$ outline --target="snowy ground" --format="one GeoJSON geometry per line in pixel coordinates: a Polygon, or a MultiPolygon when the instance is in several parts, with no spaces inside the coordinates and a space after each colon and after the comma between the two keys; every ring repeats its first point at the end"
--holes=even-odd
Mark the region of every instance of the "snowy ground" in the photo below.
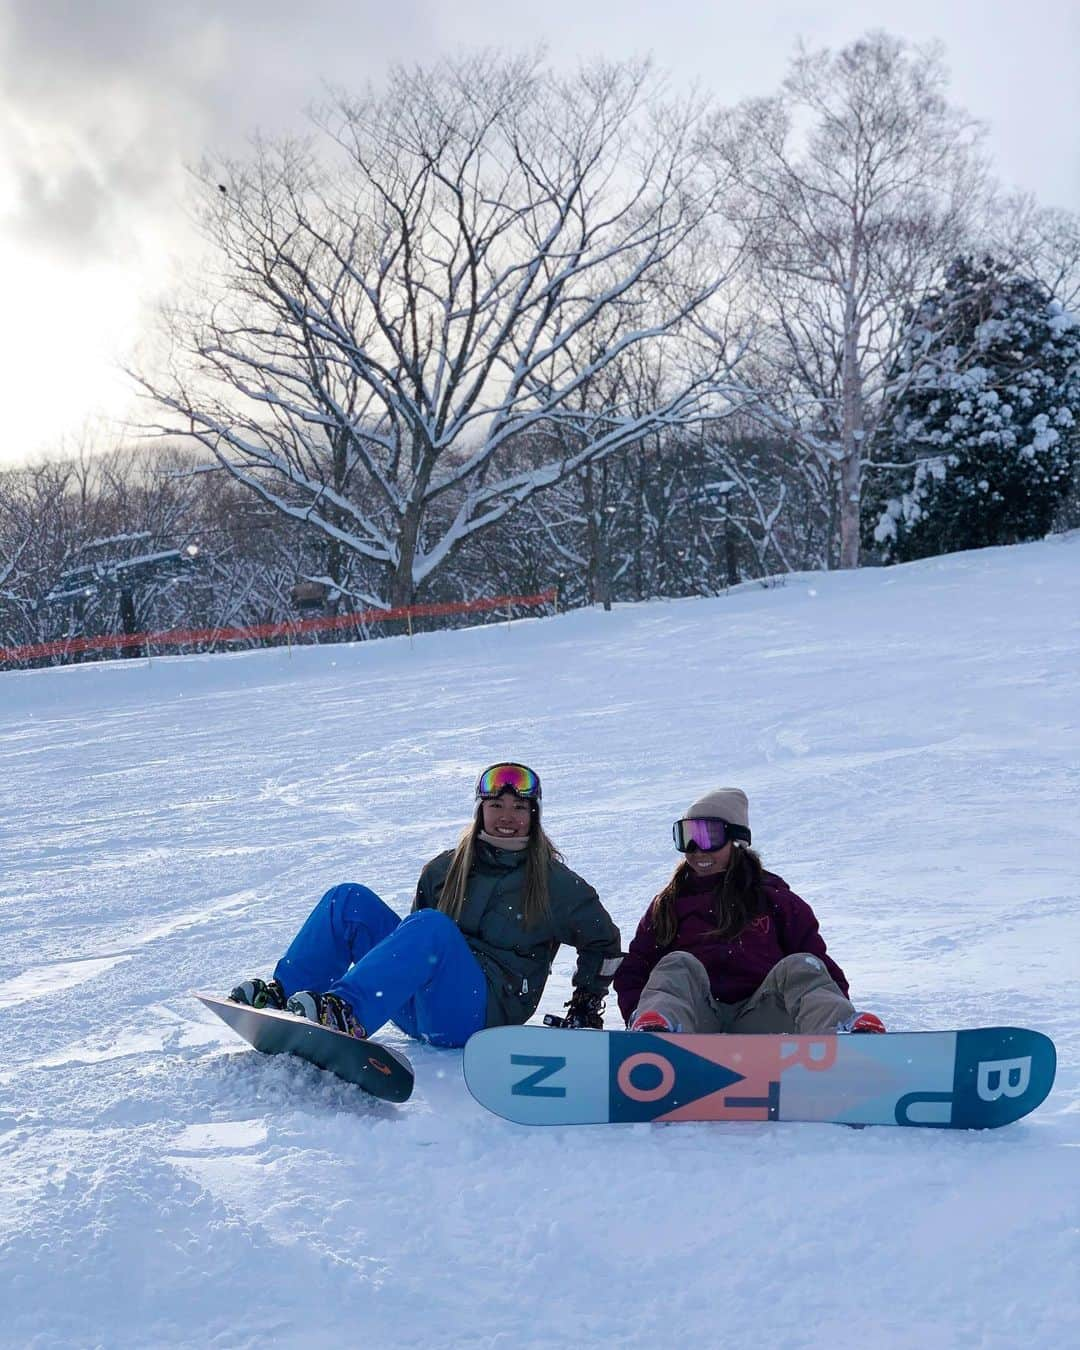
{"type": "MultiPolygon", "coordinates": [[[[1080,536],[878,571],[791,577],[784,587],[367,644],[207,658],[172,658],[0,675],[0,1343],[6,1347],[594,1347],[1054,1348],[1080,1344],[1077,1280],[1080,1161],[1080,536]],[[544,775],[546,825],[574,868],[595,883],[626,935],[674,865],[669,821],[705,788],[734,782],[749,790],[756,846],[815,910],[859,1001],[899,1030],[1014,1022],[1048,1032],[1059,1045],[1059,1081],[1047,1104],[1024,1122],[984,1135],[800,1125],[623,1126],[531,1131],[484,1113],[465,1092],[458,1053],[408,1045],[418,1089],[404,1108],[382,1106],[306,1065],[252,1053],[188,993],[268,970],[313,902],[333,882],[363,880],[405,912],[421,862],[453,841],[469,813],[477,768],[512,755],[544,775]]],[[[561,953],[541,1013],[566,998],[572,957],[561,953]]]]}

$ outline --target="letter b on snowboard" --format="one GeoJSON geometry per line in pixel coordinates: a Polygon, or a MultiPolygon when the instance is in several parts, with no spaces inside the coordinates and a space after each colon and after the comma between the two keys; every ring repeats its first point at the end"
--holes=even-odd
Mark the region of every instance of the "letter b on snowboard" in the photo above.
{"type": "Polygon", "coordinates": [[[994,1102],[1003,1096],[1013,1098],[1020,1097],[1029,1089],[1031,1073],[1031,1056],[1013,1059],[982,1061],[978,1064],[977,1092],[981,1101],[994,1102]]]}

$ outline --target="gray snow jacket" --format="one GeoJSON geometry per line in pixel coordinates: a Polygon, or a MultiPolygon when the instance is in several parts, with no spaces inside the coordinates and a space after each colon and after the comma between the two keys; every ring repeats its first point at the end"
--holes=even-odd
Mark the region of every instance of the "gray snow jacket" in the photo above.
{"type": "MultiPolygon", "coordinates": [[[[535,928],[525,928],[521,920],[526,852],[500,849],[478,839],[467,887],[466,900],[458,925],[488,982],[487,1025],[522,1024],[535,1012],[559,946],[565,943],[578,951],[573,987],[601,997],[606,994],[621,952],[620,933],[595,892],[582,878],[558,861],[552,864],[549,876],[549,912],[535,928]]],[[[436,908],[454,852],[450,849],[428,862],[421,873],[412,910],[436,908]]]]}

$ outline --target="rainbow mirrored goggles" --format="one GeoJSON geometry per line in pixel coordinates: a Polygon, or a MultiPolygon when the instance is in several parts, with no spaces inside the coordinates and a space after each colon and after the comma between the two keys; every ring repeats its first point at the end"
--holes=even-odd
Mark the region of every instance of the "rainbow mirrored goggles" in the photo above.
{"type": "Polygon", "coordinates": [[[476,787],[476,799],[496,798],[507,790],[523,800],[540,801],[542,796],[540,780],[537,774],[525,765],[514,763],[500,763],[487,768],[479,777],[476,787]]]}
{"type": "Polygon", "coordinates": [[[716,818],[693,818],[679,820],[674,823],[672,832],[676,849],[684,853],[700,850],[708,852],[720,850],[729,842],[739,840],[749,843],[752,837],[748,828],[716,818]]]}

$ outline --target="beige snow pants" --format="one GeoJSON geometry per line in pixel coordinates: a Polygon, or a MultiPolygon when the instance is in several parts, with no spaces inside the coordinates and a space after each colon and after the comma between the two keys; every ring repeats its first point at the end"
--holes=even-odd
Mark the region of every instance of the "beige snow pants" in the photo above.
{"type": "Polygon", "coordinates": [[[728,1005],[712,998],[707,971],[699,959],[687,952],[672,952],[662,958],[653,969],[640,997],[637,1012],[658,1011],[683,1032],[712,1033],[787,1033],[816,1034],[835,1032],[839,1023],[854,1015],[855,1009],[831,977],[821,959],[808,953],[796,953],[780,959],[750,998],[728,1005]]]}

